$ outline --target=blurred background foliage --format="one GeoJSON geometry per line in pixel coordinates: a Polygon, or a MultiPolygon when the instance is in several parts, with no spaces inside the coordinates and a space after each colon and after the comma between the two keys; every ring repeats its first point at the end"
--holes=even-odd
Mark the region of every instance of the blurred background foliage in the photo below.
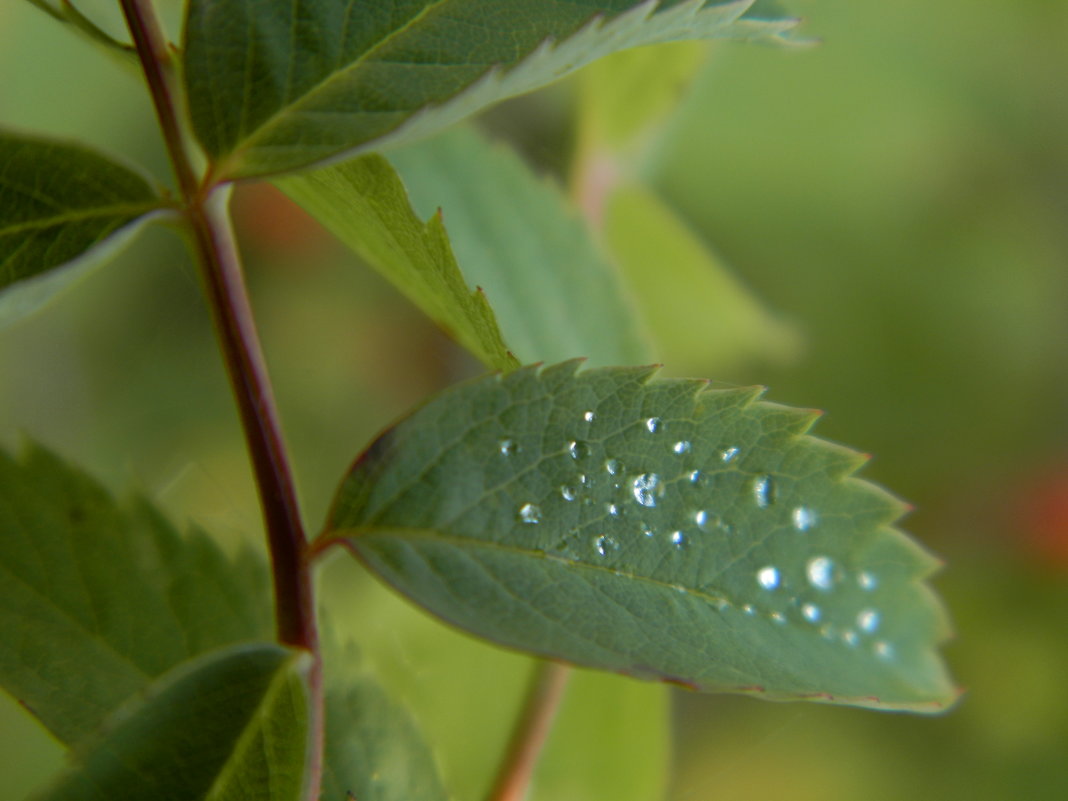
{"type": "MultiPolygon", "coordinates": [[[[774,401],[827,409],[818,433],[877,454],[865,473],[917,504],[905,526],[948,562],[935,582],[954,615],[958,634],[945,653],[967,694],[951,714],[932,719],[802,704],[780,705],[733,697],[675,693],[675,750],[668,797],[673,799],[1058,799],[1068,797],[1068,635],[1068,223],[1067,1],[1063,0],[791,1],[820,47],[798,51],[717,45],[645,169],[647,179],[799,340],[788,359],[710,362],[700,372],[719,380],[768,384],[774,401]]],[[[0,333],[0,441],[10,449],[28,434],[88,468],[119,492],[130,486],[158,498],[176,519],[193,519],[229,541],[258,536],[258,512],[237,425],[194,272],[173,232],[151,228],[117,262],[97,271],[38,315],[0,333]]],[[[249,277],[310,526],[316,527],[339,475],[373,434],[427,394],[479,369],[389,287],[344,252],[269,186],[239,187],[235,209],[248,261],[249,277]]],[[[455,634],[390,597],[352,565],[340,559],[325,571],[331,618],[353,633],[391,686],[422,716],[458,799],[477,798],[502,747],[530,662],[455,634]]],[[[138,80],[25,3],[3,0],[0,14],[0,123],[86,140],[168,176],[149,106],[138,80]]],[[[574,148],[574,82],[492,109],[483,124],[563,182],[574,148]]],[[[61,763],[61,749],[7,698],[0,700],[3,796],[20,799],[61,763]]],[[[626,721],[602,704],[566,726],[589,739],[625,726],[650,727],[648,759],[633,749],[596,771],[610,782],[658,782],[663,759],[654,721],[626,721]]],[[[569,748],[555,747],[543,775],[547,798],[579,800],[562,776],[592,767],[568,763],[569,748]]],[[[82,9],[120,31],[111,0],[85,0],[82,9]]],[[[582,675],[611,699],[629,693],[632,682],[582,675]]],[[[179,3],[163,2],[176,32],[179,3]]]]}

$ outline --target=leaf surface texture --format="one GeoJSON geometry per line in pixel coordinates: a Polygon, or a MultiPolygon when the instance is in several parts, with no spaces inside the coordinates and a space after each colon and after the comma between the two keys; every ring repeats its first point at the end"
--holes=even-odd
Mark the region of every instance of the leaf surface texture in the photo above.
{"type": "Polygon", "coordinates": [[[385,433],[356,463],[338,491],[325,536],[342,537],[363,562],[402,593],[459,627],[509,646],[586,665],[703,689],[928,712],[942,710],[956,695],[934,646],[949,634],[945,613],[923,580],[937,561],[893,526],[905,507],[886,492],[852,475],[865,457],[806,434],[817,414],[760,401],[760,389],[713,389],[698,380],[651,380],[651,368],[604,368],[576,374],[577,362],[485,378],[446,391],[385,433]]]}
{"type": "Polygon", "coordinates": [[[263,801],[300,801],[304,789],[308,747],[309,695],[307,684],[310,657],[272,644],[241,645],[185,664],[150,686],[145,701],[122,711],[109,722],[106,731],[75,751],[73,766],[38,801],[263,801]]]}
{"type": "Polygon", "coordinates": [[[792,20],[768,21],[744,17],[752,0],[711,4],[698,0],[635,3],[630,0],[431,0],[258,0],[191,0],[185,23],[185,74],[194,130],[222,177],[247,177],[296,169],[348,151],[425,136],[502,99],[536,89],[600,57],[620,49],[676,39],[711,38],[776,39],[794,25],[792,20]]]}
{"type": "Polygon", "coordinates": [[[0,131],[0,322],[10,322],[35,310],[72,279],[76,262],[89,262],[89,256],[100,257],[103,243],[118,246],[121,232],[130,232],[130,226],[164,205],[154,188],[141,175],[88,148],[75,144],[0,131]]]}
{"type": "Polygon", "coordinates": [[[196,531],[182,537],[147,503],[140,500],[121,508],[95,481],[38,446],[31,446],[19,462],[0,452],[0,632],[0,683],[64,743],[75,744],[96,728],[109,712],[175,665],[227,644],[273,636],[267,574],[261,559],[246,550],[231,560],[203,533],[196,531]]]}

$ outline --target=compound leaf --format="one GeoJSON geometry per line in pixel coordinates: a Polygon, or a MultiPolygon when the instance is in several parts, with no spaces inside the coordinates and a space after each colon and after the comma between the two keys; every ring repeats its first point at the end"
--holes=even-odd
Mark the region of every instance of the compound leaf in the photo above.
{"type": "Polygon", "coordinates": [[[672,2],[609,0],[499,2],[495,0],[412,0],[357,3],[345,0],[191,0],[186,20],[184,69],[194,129],[221,177],[238,178],[293,170],[348,151],[373,148],[433,133],[499,100],[538,88],[600,57],[625,48],[679,39],[715,38],[778,39],[795,24],[793,20],[762,20],[745,16],[753,0],[711,4],[703,0],[672,2]]]}
{"type": "Polygon", "coordinates": [[[469,283],[482,288],[497,314],[506,340],[522,362],[557,361],[581,356],[598,366],[644,363],[652,358],[631,297],[616,272],[594,245],[590,232],[562,192],[548,179],[537,176],[510,148],[489,141],[471,127],[463,126],[391,155],[419,212],[427,215],[440,207],[458,262],[469,283]]]}
{"type": "Polygon", "coordinates": [[[72,766],[38,801],[262,801],[299,801],[304,797],[308,756],[309,693],[307,683],[311,659],[308,654],[289,651],[273,644],[241,645],[180,666],[148,687],[145,698],[123,708],[108,722],[102,732],[76,750],[72,766]]]}
{"type": "Polygon", "coordinates": [[[577,362],[541,369],[527,368],[450,388],[381,436],[355,464],[340,487],[323,537],[341,538],[372,571],[425,608],[460,627],[514,648],[639,677],[670,681],[699,689],[927,712],[942,710],[956,695],[934,646],[948,634],[945,613],[923,581],[937,561],[893,526],[904,505],[878,488],[853,476],[865,457],[806,434],[817,414],[761,402],[759,389],[714,389],[697,380],[652,380],[649,368],[604,368],[576,374],[577,362]]]}
{"type": "Polygon", "coordinates": [[[392,282],[437,323],[489,367],[508,371],[519,364],[504,341],[494,312],[481,289],[472,292],[458,266],[440,215],[435,214],[425,223],[415,215],[409,203],[406,190],[389,162],[375,153],[330,168],[275,180],[278,186],[297,201],[334,234],[392,282]]]}
{"type": "Polygon", "coordinates": [[[0,322],[11,322],[37,309],[84,270],[114,252],[135,229],[135,224],[165,204],[156,191],[141,175],[88,148],[79,145],[0,131],[0,322]]]}
{"type": "Polygon", "coordinates": [[[34,445],[19,463],[0,451],[0,632],[0,683],[62,741],[73,745],[97,727],[107,714],[169,669],[197,655],[238,641],[269,638],[273,632],[266,570],[261,560],[249,551],[228,559],[206,535],[196,531],[182,538],[148,503],[140,500],[122,509],[94,480],[34,445]]]}

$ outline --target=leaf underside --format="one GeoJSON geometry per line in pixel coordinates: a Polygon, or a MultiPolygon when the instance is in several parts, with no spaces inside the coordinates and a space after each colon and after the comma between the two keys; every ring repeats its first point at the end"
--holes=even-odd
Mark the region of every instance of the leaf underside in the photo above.
{"type": "Polygon", "coordinates": [[[33,311],[64,285],[71,275],[71,265],[138,220],[159,208],[163,202],[144,177],[83,146],[0,131],[0,290],[6,294],[0,299],[0,317],[9,320],[33,311]],[[54,272],[67,264],[67,271],[54,272]]]}
{"type": "Polygon", "coordinates": [[[498,315],[506,341],[522,362],[561,360],[582,356],[595,366],[645,363],[652,359],[633,301],[614,267],[605,260],[570,202],[550,179],[537,175],[511,149],[488,140],[471,126],[460,126],[437,137],[391,154],[420,214],[430,214],[440,207],[455,254],[469,284],[481,287],[498,315]]]}
{"type": "Polygon", "coordinates": [[[432,319],[490,368],[506,370],[519,366],[502,336],[495,313],[483,292],[470,289],[456,261],[440,215],[432,215],[425,223],[414,214],[402,182],[388,161],[375,153],[325,169],[277,179],[275,183],[367,262],[397,286],[432,319]]]}
{"type": "Polygon", "coordinates": [[[342,538],[363,562],[395,588],[445,620],[502,644],[571,662],[700,689],[925,712],[939,712],[957,695],[934,646],[949,634],[945,612],[923,581],[938,562],[893,526],[904,505],[877,487],[852,475],[866,457],[806,434],[818,414],[762,402],[760,388],[716,389],[695,380],[650,380],[653,368],[605,368],[576,374],[576,361],[540,370],[532,367],[482,379],[445,391],[381,436],[356,463],[340,487],[324,536],[342,538]]]}
{"type": "Polygon", "coordinates": [[[701,38],[780,39],[795,21],[743,18],[752,0],[707,5],[703,0],[635,3],[631,0],[526,0],[504,3],[493,0],[419,0],[355,2],[345,0],[191,0],[186,20],[184,70],[194,131],[223,178],[241,178],[293,170],[344,153],[426,136],[505,98],[537,89],[600,57],[621,49],[671,40],[701,38]]]}
{"type": "Polygon", "coordinates": [[[247,550],[230,560],[205,534],[195,530],[183,538],[147,502],[139,501],[122,508],[92,479],[35,445],[17,462],[0,451],[0,638],[0,685],[23,704],[64,743],[75,744],[91,733],[112,710],[171,668],[195,656],[234,642],[271,638],[273,630],[266,569],[261,559],[247,550]]]}
{"type": "Polygon", "coordinates": [[[102,733],[75,752],[72,766],[37,801],[261,801],[300,801],[304,787],[308,747],[309,695],[307,680],[310,657],[270,644],[254,644],[227,649],[178,668],[151,686],[145,701],[116,715],[102,733]]]}

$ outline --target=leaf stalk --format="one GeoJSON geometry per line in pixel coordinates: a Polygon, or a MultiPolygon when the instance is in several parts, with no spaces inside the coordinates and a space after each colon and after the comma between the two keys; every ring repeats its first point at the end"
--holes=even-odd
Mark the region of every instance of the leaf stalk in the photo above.
{"type": "Polygon", "coordinates": [[[570,666],[555,661],[542,661],[533,674],[527,696],[513,732],[507,751],[487,801],[521,801],[525,798],[538,758],[547,739],[571,674],[570,666]]]}
{"type": "Polygon", "coordinates": [[[272,566],[277,634],[280,643],[310,651],[314,660],[308,683],[312,701],[311,748],[306,799],[318,799],[322,771],[324,718],[321,657],[307,544],[273,394],[254,320],[227,205],[231,187],[200,181],[189,155],[195,148],[179,115],[181,93],[172,54],[150,0],[120,0],[152,99],[183,203],[185,215],[244,432],[258,490],[272,566]]]}

